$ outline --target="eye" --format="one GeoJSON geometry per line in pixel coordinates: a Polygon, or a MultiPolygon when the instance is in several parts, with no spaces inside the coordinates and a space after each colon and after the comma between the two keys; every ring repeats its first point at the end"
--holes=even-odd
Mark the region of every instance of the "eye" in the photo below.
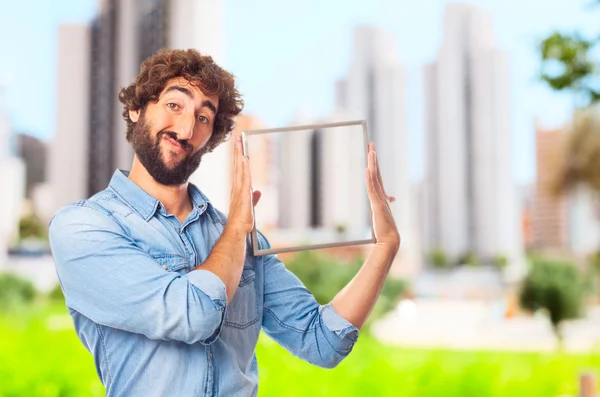
{"type": "Polygon", "coordinates": [[[197,118],[197,120],[203,123],[209,123],[210,120],[206,117],[202,115],[198,115],[197,118]]]}
{"type": "Polygon", "coordinates": [[[181,107],[180,106],[174,103],[167,103],[166,105],[169,109],[173,110],[177,110],[181,107]]]}

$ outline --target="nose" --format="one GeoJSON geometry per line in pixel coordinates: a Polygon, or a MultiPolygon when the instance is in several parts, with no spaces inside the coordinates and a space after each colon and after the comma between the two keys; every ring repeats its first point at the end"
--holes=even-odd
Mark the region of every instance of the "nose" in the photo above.
{"type": "Polygon", "coordinates": [[[188,112],[179,116],[176,127],[176,132],[178,136],[178,139],[185,140],[192,139],[196,120],[196,115],[192,112],[188,112]]]}

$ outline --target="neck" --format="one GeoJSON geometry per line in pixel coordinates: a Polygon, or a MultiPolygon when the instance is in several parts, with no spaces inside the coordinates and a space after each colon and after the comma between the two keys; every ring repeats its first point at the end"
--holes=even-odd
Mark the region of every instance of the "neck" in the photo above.
{"type": "Polygon", "coordinates": [[[155,181],[153,177],[148,172],[135,155],[131,171],[128,178],[135,183],[146,192],[158,200],[164,206],[166,211],[176,216],[182,223],[192,209],[192,204],[188,192],[188,183],[170,186],[163,185],[155,181]]]}

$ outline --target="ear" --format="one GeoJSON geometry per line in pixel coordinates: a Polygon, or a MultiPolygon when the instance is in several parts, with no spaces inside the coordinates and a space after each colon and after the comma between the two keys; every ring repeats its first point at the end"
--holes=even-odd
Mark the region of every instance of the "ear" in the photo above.
{"type": "Polygon", "coordinates": [[[129,110],[129,116],[132,122],[136,123],[138,121],[140,113],[140,110],[129,110]]]}

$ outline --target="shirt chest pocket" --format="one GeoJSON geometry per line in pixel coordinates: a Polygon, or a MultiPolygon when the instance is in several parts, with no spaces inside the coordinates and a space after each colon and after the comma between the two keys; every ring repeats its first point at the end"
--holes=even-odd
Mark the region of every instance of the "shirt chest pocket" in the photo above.
{"type": "Polygon", "coordinates": [[[256,274],[254,269],[249,267],[244,267],[240,282],[233,299],[227,307],[224,320],[224,325],[232,328],[244,329],[256,323],[259,319],[258,312],[258,302],[255,285],[256,274]]]}
{"type": "Polygon", "coordinates": [[[189,273],[189,264],[187,258],[179,255],[173,254],[160,254],[158,255],[152,255],[153,259],[166,271],[171,272],[175,272],[182,275],[189,273]]]}

